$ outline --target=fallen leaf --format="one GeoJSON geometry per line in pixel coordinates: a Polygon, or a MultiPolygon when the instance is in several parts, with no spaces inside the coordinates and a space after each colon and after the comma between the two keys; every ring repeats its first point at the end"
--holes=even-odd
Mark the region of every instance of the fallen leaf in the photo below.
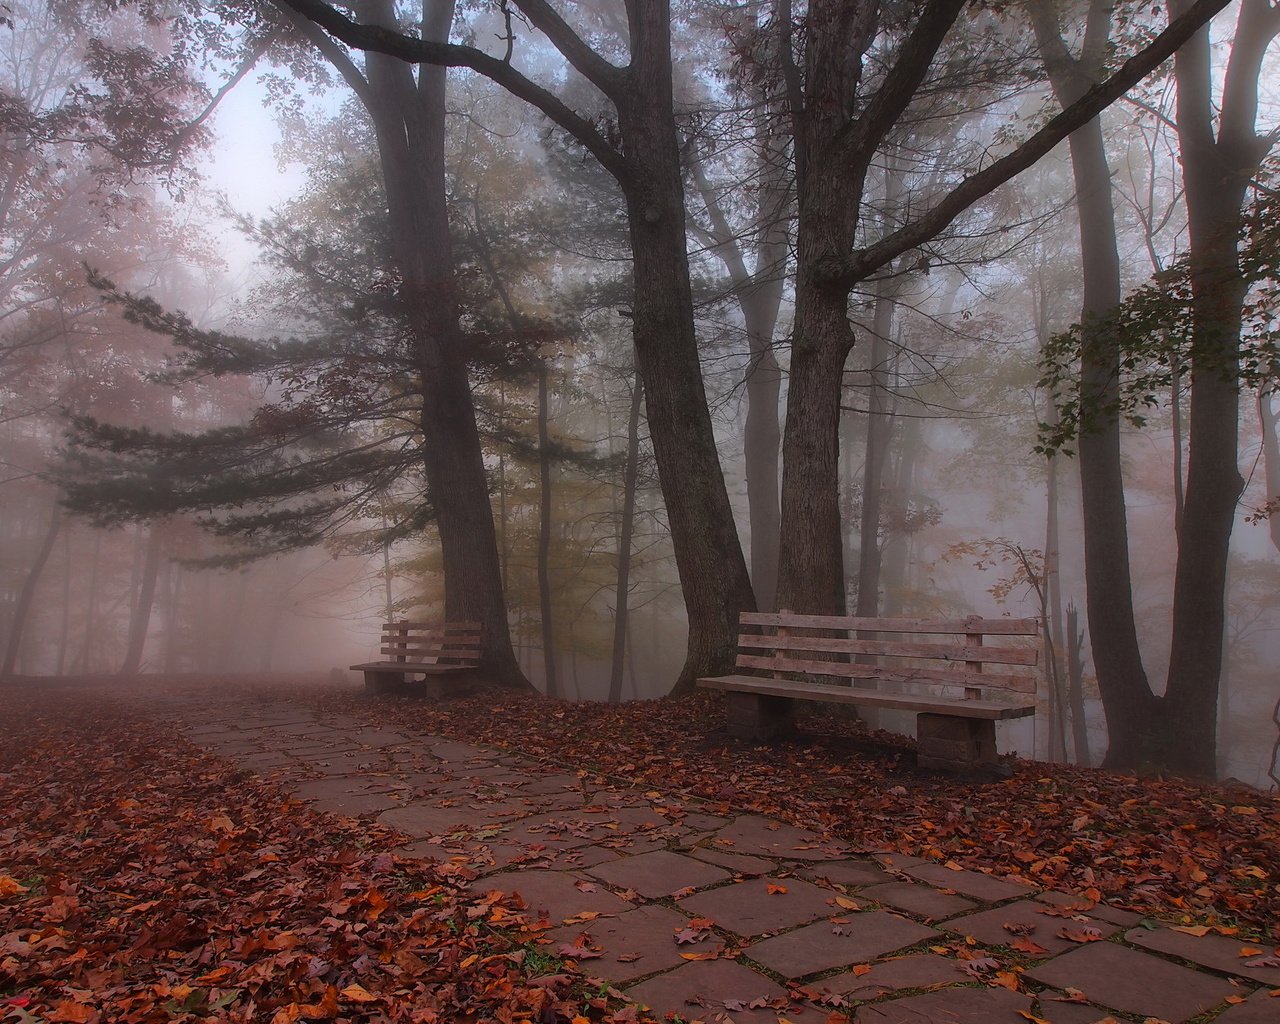
{"type": "Polygon", "coordinates": [[[1035,1015],[1027,1011],[1019,1010],[1019,1015],[1035,1024],[1051,1024],[1053,1023],[1044,1018],[1035,1015]]]}
{"type": "Polygon", "coordinates": [[[361,985],[353,983],[344,988],[340,991],[340,995],[345,998],[354,1002],[363,1003],[377,1001],[378,997],[373,995],[361,985]]]}
{"type": "Polygon", "coordinates": [[[974,978],[981,978],[999,967],[998,961],[990,957],[980,957],[964,962],[962,970],[974,978]]]}
{"type": "Polygon", "coordinates": [[[1010,947],[1021,952],[1036,956],[1045,955],[1049,953],[1048,949],[1033,940],[1022,936],[1015,938],[1009,943],[1010,947]]]}
{"type": "Polygon", "coordinates": [[[1037,927],[1034,923],[1024,922],[1002,923],[1002,928],[1012,934],[1020,936],[1027,936],[1033,934],[1037,927]]]}
{"type": "Polygon", "coordinates": [[[1210,926],[1199,925],[1194,926],[1175,926],[1170,929],[1173,931],[1178,932],[1196,937],[1203,937],[1208,934],[1211,930],[1210,926]]]}
{"type": "Polygon", "coordinates": [[[788,891],[787,886],[775,883],[766,883],[766,890],[769,895],[773,895],[786,894],[788,891]]]}
{"type": "Polygon", "coordinates": [[[1078,927],[1064,926],[1057,934],[1061,938],[1078,943],[1086,943],[1099,941],[1104,937],[1102,932],[1099,928],[1086,926],[1078,927]]]}
{"type": "Polygon", "coordinates": [[[1280,968],[1280,956],[1273,955],[1250,960],[1245,962],[1243,966],[1247,968],[1280,968]]]}
{"type": "Polygon", "coordinates": [[[713,951],[680,953],[682,959],[690,961],[697,961],[714,960],[720,957],[720,950],[713,951]]]}

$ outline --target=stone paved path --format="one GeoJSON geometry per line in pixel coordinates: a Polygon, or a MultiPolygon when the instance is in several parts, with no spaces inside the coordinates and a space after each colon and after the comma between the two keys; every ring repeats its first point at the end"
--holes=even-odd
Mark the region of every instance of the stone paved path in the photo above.
{"type": "Polygon", "coordinates": [[[278,700],[182,699],[172,709],[187,721],[190,740],[279,782],[323,812],[374,817],[408,837],[397,854],[437,859],[465,874],[477,891],[518,891],[532,914],[549,918],[553,951],[575,948],[585,973],[610,981],[637,1002],[688,1021],[827,1023],[847,1016],[858,1024],[1024,1024],[1028,1019],[1070,1024],[1152,1017],[1175,1024],[1207,1013],[1219,1024],[1280,1023],[1280,969],[1247,968],[1237,940],[1211,935],[1200,938],[1145,923],[1132,913],[1101,905],[1072,914],[1072,897],[899,855],[855,856],[828,838],[752,814],[723,814],[673,794],[620,786],[480,746],[372,725],[353,716],[327,716],[278,700]],[[967,937],[975,951],[988,948],[1002,971],[1021,964],[1022,987],[1038,990],[1035,996],[977,981],[944,943],[967,937]],[[1044,952],[1010,955],[1014,934],[1011,924],[1044,952]],[[1096,941],[1075,942],[1059,933],[1096,928],[1096,941]],[[738,949],[738,956],[690,960],[687,955],[738,949]],[[1088,1002],[1064,1001],[1076,989],[1088,1002]]]}

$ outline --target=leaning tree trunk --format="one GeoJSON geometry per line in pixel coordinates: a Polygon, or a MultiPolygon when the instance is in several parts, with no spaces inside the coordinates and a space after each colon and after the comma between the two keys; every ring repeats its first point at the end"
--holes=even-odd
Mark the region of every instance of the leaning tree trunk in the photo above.
{"type": "Polygon", "coordinates": [[[28,570],[16,602],[10,624],[9,634],[5,647],[4,659],[0,667],[0,677],[11,675],[14,671],[21,648],[27,620],[33,607],[36,590],[53,549],[62,524],[62,506],[55,496],[48,525],[35,558],[28,570]]]}
{"type": "Polygon", "coordinates": [[[626,145],[627,174],[621,183],[626,200],[633,257],[635,301],[633,325],[637,364],[644,386],[645,407],[689,625],[687,658],[671,693],[691,692],[698,677],[728,671],[734,665],[739,612],[756,606],[719,459],[698,354],[686,244],[684,196],[678,139],[673,111],[669,4],[663,2],[629,2],[633,88],[619,103],[619,130],[626,145]]]}
{"type": "MultiPolygon", "coordinates": [[[[441,543],[445,588],[445,618],[454,621],[478,621],[482,628],[482,665],[496,683],[529,689],[512,650],[496,536],[459,315],[448,213],[444,143],[445,127],[446,68],[422,65],[416,84],[409,66],[394,58],[371,52],[366,56],[368,83],[362,96],[375,124],[391,222],[393,251],[402,274],[401,298],[413,333],[423,390],[422,421],[426,477],[441,543]]],[[[423,33],[428,39],[447,40],[454,4],[448,0],[424,4],[423,33]]],[[[379,0],[364,11],[369,21],[391,28],[396,23],[390,0],[379,0]]]]}

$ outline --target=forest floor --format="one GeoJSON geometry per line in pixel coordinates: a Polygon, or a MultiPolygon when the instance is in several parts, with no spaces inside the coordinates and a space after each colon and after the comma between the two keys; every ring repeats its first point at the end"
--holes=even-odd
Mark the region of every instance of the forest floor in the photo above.
{"type": "Polygon", "coordinates": [[[1280,799],[1245,787],[1224,788],[1014,760],[1010,779],[975,783],[917,771],[910,742],[840,720],[807,718],[797,741],[765,748],[728,741],[717,695],[616,705],[578,704],[489,692],[438,704],[411,697],[377,697],[311,680],[269,678],[0,686],[0,1023],[190,1021],[626,1022],[647,1019],[627,998],[661,1006],[663,990],[696,970],[742,992],[675,1004],[684,1020],[831,1022],[1026,1019],[1071,1024],[1156,1017],[1152,1010],[1077,994],[1100,976],[1082,960],[1062,981],[1051,968],[1094,949],[1129,958],[1120,972],[1182,970],[1217,1010],[1161,1014],[1167,1020],[1269,1021],[1280,999],[1280,799]],[[819,927],[820,950],[854,931],[847,921],[920,929],[919,947],[876,952],[838,977],[815,962],[761,969],[751,952],[819,927]],[[573,900],[629,900],[627,943],[683,914],[672,948],[621,953],[607,948],[609,911],[556,914],[560,929],[496,887],[519,871],[526,888],[574,877],[573,900]],[[758,904],[772,909],[821,898],[826,907],[753,936],[731,901],[713,915],[689,917],[703,899],[760,886],[758,904]],[[860,982],[907,967],[924,972],[883,1002],[860,982]],[[693,871],[688,888],[640,893],[654,871],[693,871]],[[1062,921],[1028,918],[1031,892],[1047,906],[1066,901],[1062,921]],[[742,956],[763,988],[755,997],[725,971],[744,971],[742,956]],[[438,823],[465,814],[486,821],[466,835],[438,823]],[[794,837],[784,849],[770,847],[770,835],[794,837]]]}

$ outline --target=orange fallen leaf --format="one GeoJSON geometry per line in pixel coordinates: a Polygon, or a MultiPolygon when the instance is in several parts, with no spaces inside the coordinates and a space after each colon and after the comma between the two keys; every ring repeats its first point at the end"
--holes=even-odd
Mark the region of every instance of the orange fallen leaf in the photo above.
{"type": "Polygon", "coordinates": [[[1051,1024],[1051,1022],[1044,1018],[1035,1015],[1027,1011],[1019,1010],[1019,1015],[1035,1024],[1051,1024]]]}
{"type": "Polygon", "coordinates": [[[1201,925],[1194,926],[1175,926],[1170,930],[1197,937],[1203,937],[1211,931],[1210,927],[1201,925]]]}
{"type": "Polygon", "coordinates": [[[340,995],[345,998],[354,1002],[364,1003],[368,1002],[377,1001],[378,997],[374,995],[359,984],[354,983],[341,990],[340,995]]]}
{"type": "Polygon", "coordinates": [[[871,972],[872,969],[870,965],[866,964],[858,964],[853,966],[852,971],[856,977],[861,977],[871,972]]]}
{"type": "Polygon", "coordinates": [[[855,901],[838,895],[834,900],[835,904],[840,907],[849,910],[856,911],[860,909],[860,905],[855,901]]]}
{"type": "Polygon", "coordinates": [[[719,958],[720,954],[719,949],[714,951],[682,953],[680,955],[682,959],[690,961],[699,961],[714,960],[719,958]]]}
{"type": "Polygon", "coordinates": [[[1050,950],[1031,939],[1023,936],[1020,936],[1013,939],[1010,943],[1010,947],[1021,952],[1036,956],[1048,954],[1050,950]]]}
{"type": "Polygon", "coordinates": [[[766,883],[766,892],[771,895],[785,894],[789,891],[785,885],[773,883],[766,883]]]}

